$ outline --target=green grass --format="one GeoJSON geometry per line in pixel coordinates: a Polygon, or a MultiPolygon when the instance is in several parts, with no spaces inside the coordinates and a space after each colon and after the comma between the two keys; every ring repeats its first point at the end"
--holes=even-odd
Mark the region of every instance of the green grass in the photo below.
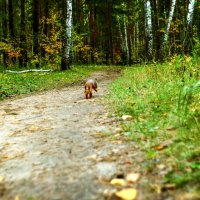
{"type": "Polygon", "coordinates": [[[151,168],[156,170],[156,163],[150,161],[155,160],[159,160],[172,169],[166,176],[164,181],[174,183],[178,186],[194,185],[194,187],[199,187],[200,175],[200,79],[200,59],[187,57],[184,58],[176,57],[167,63],[161,64],[137,65],[131,67],[127,67],[124,71],[123,75],[110,86],[110,102],[113,109],[119,116],[126,114],[133,116],[133,120],[129,123],[122,124],[125,133],[130,131],[129,138],[137,142],[145,153],[146,162],[151,163],[151,168]],[[159,151],[155,147],[164,143],[169,143],[166,148],[159,151]]]}
{"type": "Polygon", "coordinates": [[[71,69],[72,70],[62,71],[57,71],[48,73],[34,72],[18,74],[4,73],[3,70],[0,74],[0,100],[2,100],[10,97],[13,96],[24,94],[29,94],[35,92],[47,90],[55,88],[59,88],[78,82],[83,79],[89,76],[92,72],[100,70],[105,70],[110,68],[106,66],[76,66],[71,69]]]}

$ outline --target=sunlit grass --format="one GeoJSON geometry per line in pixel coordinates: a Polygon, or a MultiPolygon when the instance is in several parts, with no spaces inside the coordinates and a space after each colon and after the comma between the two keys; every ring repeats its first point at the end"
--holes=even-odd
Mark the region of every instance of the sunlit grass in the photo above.
{"type": "Polygon", "coordinates": [[[165,159],[169,160],[169,164],[173,167],[166,179],[166,181],[175,183],[180,186],[189,183],[197,184],[197,182],[200,178],[199,168],[200,164],[200,154],[197,156],[192,156],[196,151],[200,152],[200,107],[200,59],[193,59],[186,57],[184,58],[176,57],[167,63],[160,64],[138,65],[126,68],[122,77],[121,77],[110,86],[110,100],[113,110],[120,116],[128,114],[133,116],[133,120],[129,123],[123,125],[124,132],[130,132],[129,138],[137,142],[145,152],[147,162],[153,159],[161,159],[161,162],[166,162],[165,159]],[[161,151],[158,151],[152,147],[160,145],[166,141],[171,142],[169,146],[161,151]]]}

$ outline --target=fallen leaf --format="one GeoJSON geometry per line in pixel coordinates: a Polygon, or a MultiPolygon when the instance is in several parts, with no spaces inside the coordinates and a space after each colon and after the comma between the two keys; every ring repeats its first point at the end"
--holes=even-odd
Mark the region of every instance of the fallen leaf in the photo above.
{"type": "Polygon", "coordinates": [[[158,164],[156,167],[160,170],[164,170],[166,167],[166,165],[162,164],[158,164]]]}
{"type": "Polygon", "coordinates": [[[123,115],[122,118],[123,121],[128,121],[134,118],[130,115],[123,115]]]}
{"type": "Polygon", "coordinates": [[[7,155],[3,155],[2,158],[4,159],[8,159],[10,157],[7,155]]]}
{"type": "Polygon", "coordinates": [[[122,144],[124,142],[120,140],[115,140],[117,141],[112,141],[113,144],[122,144]]]}
{"type": "Polygon", "coordinates": [[[93,155],[86,157],[86,159],[91,160],[97,160],[97,156],[98,155],[94,154],[93,155]]]}
{"type": "Polygon", "coordinates": [[[130,183],[134,183],[138,181],[140,177],[140,174],[138,173],[131,173],[126,176],[126,180],[130,183]]]}
{"type": "Polygon", "coordinates": [[[124,163],[125,164],[129,165],[133,163],[132,160],[125,160],[124,163]]]}
{"type": "Polygon", "coordinates": [[[116,196],[123,200],[135,200],[137,196],[137,190],[133,188],[126,188],[128,189],[124,189],[120,191],[115,193],[116,196]]]}
{"type": "Polygon", "coordinates": [[[39,130],[39,127],[34,125],[32,125],[29,129],[29,131],[34,131],[32,132],[37,131],[39,130]]]}
{"type": "Polygon", "coordinates": [[[172,144],[174,142],[171,140],[167,140],[161,143],[161,144],[154,147],[156,150],[162,150],[172,144]]]}
{"type": "Polygon", "coordinates": [[[15,196],[15,200],[20,200],[19,196],[15,196]]]}
{"type": "Polygon", "coordinates": [[[165,147],[166,146],[160,145],[159,145],[154,148],[157,150],[163,150],[165,147]]]}
{"type": "Polygon", "coordinates": [[[0,176],[0,183],[4,181],[4,177],[0,176]]]}
{"type": "Polygon", "coordinates": [[[126,184],[126,181],[124,179],[120,178],[115,178],[111,180],[110,183],[112,185],[118,186],[122,186],[126,184]]]}

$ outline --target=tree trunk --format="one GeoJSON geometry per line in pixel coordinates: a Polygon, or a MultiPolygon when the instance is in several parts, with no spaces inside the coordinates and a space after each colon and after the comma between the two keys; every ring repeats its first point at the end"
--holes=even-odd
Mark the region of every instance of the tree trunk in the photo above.
{"type": "MultiPolygon", "coordinates": [[[[15,48],[16,43],[15,39],[16,41],[14,27],[14,23],[13,8],[13,2],[12,0],[8,0],[8,19],[9,19],[8,23],[9,33],[9,37],[11,40],[13,47],[15,48]]],[[[12,63],[15,63],[16,59],[16,57],[15,59],[14,57],[10,59],[12,63]]]]}
{"type": "Polygon", "coordinates": [[[156,0],[151,0],[152,10],[153,16],[152,20],[153,18],[152,32],[153,30],[153,52],[154,50],[153,55],[154,53],[153,58],[154,56],[155,60],[158,60],[159,58],[160,40],[160,29],[161,27],[159,25],[159,18],[160,13],[158,11],[158,3],[159,1],[158,0],[154,1],[156,0]]]}
{"type": "Polygon", "coordinates": [[[132,0],[127,0],[127,17],[128,21],[127,28],[127,37],[128,51],[128,55],[127,59],[128,57],[128,61],[129,67],[132,63],[132,50],[131,35],[131,29],[132,31],[131,22],[131,6],[132,0]]]}
{"type": "Polygon", "coordinates": [[[147,42],[147,59],[150,60],[152,59],[153,45],[153,40],[152,25],[151,9],[151,5],[150,0],[148,0],[145,2],[146,14],[146,26],[147,42]]]}
{"type": "MultiPolygon", "coordinates": [[[[8,36],[8,27],[7,12],[7,1],[5,0],[2,3],[2,36],[3,36],[2,38],[3,42],[6,42],[6,40],[8,36]]],[[[8,57],[7,52],[3,51],[3,62],[4,66],[6,66],[7,68],[8,62],[8,57]]]]}
{"type": "Polygon", "coordinates": [[[193,20],[194,8],[195,0],[190,0],[188,7],[187,20],[187,24],[186,35],[184,41],[184,49],[186,53],[191,53],[193,46],[193,40],[192,25],[193,20]]]}
{"type": "MultiPolygon", "coordinates": [[[[48,38],[48,30],[49,26],[48,25],[49,11],[49,0],[43,0],[43,4],[42,2],[44,8],[43,12],[44,22],[43,29],[43,33],[46,38],[48,38]]],[[[41,55],[44,59],[46,53],[44,49],[42,47],[41,51],[41,55]]]]}
{"type": "Polygon", "coordinates": [[[125,50],[124,54],[125,52],[125,59],[126,57],[125,61],[126,59],[125,63],[128,64],[129,62],[129,54],[128,41],[127,26],[126,17],[124,14],[123,18],[123,22],[124,32],[124,42],[125,50]]]}
{"type": "Polygon", "coordinates": [[[33,0],[33,51],[36,61],[37,59],[36,66],[37,67],[39,67],[39,0],[33,0]]]}
{"type": "Polygon", "coordinates": [[[61,70],[65,70],[70,69],[70,64],[71,62],[70,57],[71,41],[72,24],[72,0],[66,0],[66,11],[63,12],[66,13],[65,30],[66,31],[65,34],[66,37],[63,38],[63,53],[61,63],[61,70]]]}
{"type": "Polygon", "coordinates": [[[26,42],[26,30],[25,15],[25,0],[21,0],[21,23],[20,28],[21,28],[20,32],[21,30],[20,37],[20,46],[21,50],[20,52],[21,56],[19,58],[19,63],[21,67],[25,67],[27,64],[27,57],[26,42]]]}
{"type": "Polygon", "coordinates": [[[105,42],[106,44],[105,43],[106,59],[106,64],[111,64],[109,63],[113,64],[113,43],[112,26],[112,17],[113,5],[112,0],[106,0],[106,13],[105,17],[106,27],[107,32],[105,36],[106,38],[105,42]]]}
{"type": "Polygon", "coordinates": [[[173,17],[176,4],[176,0],[172,0],[172,2],[169,14],[167,25],[166,30],[164,36],[163,42],[161,46],[161,55],[163,58],[164,54],[164,53],[167,41],[168,41],[169,33],[170,28],[172,19],[173,17]]]}
{"type": "Polygon", "coordinates": [[[9,34],[12,41],[14,41],[14,37],[15,37],[14,33],[14,29],[13,14],[13,9],[12,0],[8,0],[8,8],[9,20],[9,24],[8,22],[9,26],[9,34]]]}
{"type": "Polygon", "coordinates": [[[90,34],[90,38],[91,54],[91,62],[94,63],[94,55],[95,45],[98,45],[94,43],[98,42],[96,40],[96,33],[95,35],[96,29],[96,23],[95,19],[96,21],[95,13],[94,2],[90,2],[89,7],[89,24],[90,34]]]}

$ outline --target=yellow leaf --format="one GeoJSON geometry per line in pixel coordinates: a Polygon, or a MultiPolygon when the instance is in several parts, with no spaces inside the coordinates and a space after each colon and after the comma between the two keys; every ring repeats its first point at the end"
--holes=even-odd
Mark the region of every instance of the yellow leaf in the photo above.
{"type": "Polygon", "coordinates": [[[129,189],[124,189],[120,191],[115,193],[116,196],[123,200],[135,200],[137,196],[137,190],[133,188],[127,188],[129,189]]]}
{"type": "Polygon", "coordinates": [[[15,196],[15,200],[20,200],[19,197],[20,196],[15,196]]]}
{"type": "Polygon", "coordinates": [[[157,150],[162,150],[166,147],[163,145],[159,145],[154,148],[157,150]]]}
{"type": "Polygon", "coordinates": [[[7,155],[3,155],[2,158],[4,159],[8,159],[10,157],[7,155]]]}
{"type": "Polygon", "coordinates": [[[122,118],[123,121],[128,121],[133,119],[134,118],[130,115],[123,115],[122,118]]]}
{"type": "Polygon", "coordinates": [[[0,176],[0,183],[4,181],[4,177],[0,176]]]}
{"type": "Polygon", "coordinates": [[[131,173],[127,175],[126,179],[129,183],[133,183],[137,182],[140,177],[140,174],[138,173],[131,173]]]}
{"type": "Polygon", "coordinates": [[[121,178],[115,178],[111,180],[110,184],[113,185],[117,186],[121,186],[126,184],[125,180],[121,178]]]}
{"type": "Polygon", "coordinates": [[[29,129],[29,131],[34,131],[32,132],[37,131],[40,130],[38,129],[40,128],[34,125],[32,125],[29,129]]]}

